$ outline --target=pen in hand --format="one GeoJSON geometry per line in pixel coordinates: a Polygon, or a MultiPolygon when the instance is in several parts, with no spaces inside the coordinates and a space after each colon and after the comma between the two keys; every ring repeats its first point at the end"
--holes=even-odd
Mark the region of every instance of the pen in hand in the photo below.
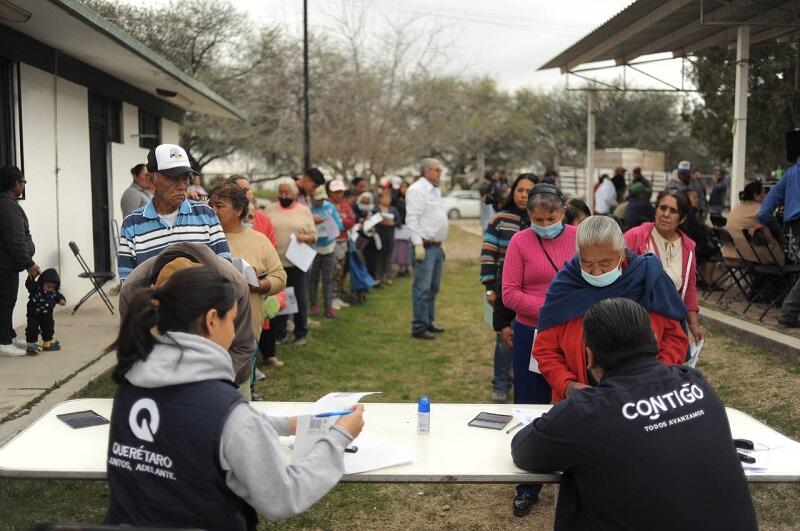
{"type": "Polygon", "coordinates": [[[321,413],[313,415],[313,416],[317,418],[321,418],[347,415],[353,412],[353,410],[340,410],[342,411],[337,411],[321,413]]]}

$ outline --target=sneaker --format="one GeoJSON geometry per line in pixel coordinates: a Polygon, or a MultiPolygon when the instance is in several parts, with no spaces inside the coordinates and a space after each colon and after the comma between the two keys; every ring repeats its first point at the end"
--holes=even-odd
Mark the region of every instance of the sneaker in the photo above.
{"type": "Polygon", "coordinates": [[[50,345],[41,347],[43,351],[59,351],[61,350],[61,346],[59,341],[52,341],[50,345]]]}
{"type": "Polygon", "coordinates": [[[292,344],[297,346],[301,346],[306,344],[306,338],[304,337],[300,337],[302,338],[295,338],[292,342],[292,344]]]}
{"type": "Polygon", "coordinates": [[[321,326],[319,321],[308,319],[307,323],[307,327],[313,329],[319,328],[321,326]]]}
{"type": "Polygon", "coordinates": [[[16,346],[12,344],[7,344],[5,345],[0,345],[0,355],[12,357],[21,356],[26,356],[26,350],[21,349],[16,346]]]}
{"type": "Polygon", "coordinates": [[[273,356],[271,357],[267,357],[264,361],[265,365],[272,367],[282,367],[286,364],[281,360],[276,357],[277,356],[273,356]]]}
{"type": "Polygon", "coordinates": [[[335,298],[332,303],[333,308],[337,310],[344,309],[342,308],[347,308],[351,305],[339,298],[335,298]]]}
{"type": "Polygon", "coordinates": [[[255,368],[255,380],[257,381],[261,381],[266,379],[266,374],[257,368],[255,368]]]}
{"type": "Polygon", "coordinates": [[[25,350],[28,355],[37,355],[38,353],[42,348],[42,346],[37,343],[29,343],[31,344],[26,344],[25,350]]]}
{"type": "Polygon", "coordinates": [[[320,310],[318,306],[314,305],[310,307],[310,314],[315,316],[319,316],[320,314],[320,310]]]}
{"type": "Polygon", "coordinates": [[[498,404],[505,404],[508,400],[508,392],[497,391],[493,390],[492,395],[492,402],[498,404]]]}
{"type": "Polygon", "coordinates": [[[28,345],[28,343],[25,339],[19,338],[15,338],[12,343],[18,348],[22,349],[26,349],[28,345]]]}
{"type": "Polygon", "coordinates": [[[515,496],[513,503],[513,514],[517,517],[523,517],[530,513],[533,507],[538,500],[538,496],[532,496],[526,493],[515,496]]]}
{"type": "Polygon", "coordinates": [[[252,392],[251,395],[251,401],[263,401],[265,400],[263,396],[258,394],[254,392],[252,392]]]}
{"type": "Polygon", "coordinates": [[[275,342],[277,346],[286,342],[288,338],[288,336],[283,336],[279,338],[278,339],[277,337],[275,342]]]}
{"type": "Polygon", "coordinates": [[[324,317],[328,319],[336,319],[337,317],[334,309],[332,308],[327,308],[324,314],[324,317]]]}

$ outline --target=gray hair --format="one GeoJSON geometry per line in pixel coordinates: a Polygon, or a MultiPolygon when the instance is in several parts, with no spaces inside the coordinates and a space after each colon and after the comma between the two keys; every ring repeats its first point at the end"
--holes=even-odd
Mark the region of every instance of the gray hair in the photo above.
{"type": "Polygon", "coordinates": [[[532,193],[527,200],[527,209],[530,213],[536,208],[543,208],[549,212],[563,212],[565,209],[565,205],[562,199],[554,193],[548,191],[546,192],[532,193]]]}
{"type": "Polygon", "coordinates": [[[420,175],[424,176],[426,172],[430,169],[435,166],[442,166],[441,162],[437,159],[433,158],[426,158],[421,161],[420,168],[420,175]]]}
{"type": "Polygon", "coordinates": [[[604,246],[611,245],[614,250],[621,252],[625,249],[625,243],[623,234],[618,223],[611,216],[596,215],[587,217],[578,227],[576,238],[576,249],[578,254],[580,254],[581,249],[589,246],[598,245],[604,246]]]}
{"type": "Polygon", "coordinates": [[[283,177],[278,180],[276,184],[276,191],[283,185],[288,186],[290,190],[293,195],[297,195],[299,192],[296,182],[293,178],[289,177],[283,177]]]}

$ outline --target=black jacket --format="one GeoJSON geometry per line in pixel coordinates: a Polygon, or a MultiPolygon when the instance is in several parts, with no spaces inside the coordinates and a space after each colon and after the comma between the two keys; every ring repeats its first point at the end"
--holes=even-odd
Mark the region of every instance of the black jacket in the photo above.
{"type": "Polygon", "coordinates": [[[757,523],[746,480],[734,446],[725,410],[718,396],[698,371],[684,366],[665,366],[649,355],[628,361],[610,371],[597,386],[580,391],[555,405],[548,413],[518,433],[512,441],[512,456],[517,467],[536,472],[563,471],[555,519],[555,529],[618,530],[756,530],[757,523]]]}
{"type": "Polygon", "coordinates": [[[35,252],[35,247],[30,233],[28,219],[23,209],[19,206],[18,202],[7,193],[0,193],[0,269],[20,272],[34,265],[33,256],[35,252]]]}

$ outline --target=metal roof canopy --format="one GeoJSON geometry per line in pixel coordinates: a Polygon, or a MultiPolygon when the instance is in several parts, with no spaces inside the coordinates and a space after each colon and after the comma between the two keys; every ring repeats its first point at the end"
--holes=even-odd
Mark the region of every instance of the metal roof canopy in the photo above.
{"type": "MultiPolygon", "coordinates": [[[[695,55],[708,48],[723,46],[737,50],[733,135],[731,206],[738,204],[738,192],[744,185],[749,55],[750,45],[770,40],[789,42],[800,38],[800,0],[638,0],[626,8],[542,66],[540,70],[558,68],[564,73],[572,73],[577,66],[604,61],[613,61],[616,66],[631,66],[631,62],[645,55],[668,53],[674,58],[695,55]]],[[[587,146],[587,204],[592,204],[594,133],[594,92],[589,91],[587,146]]]]}
{"type": "Polygon", "coordinates": [[[187,74],[120,28],[77,0],[14,0],[15,5],[30,13],[30,18],[24,22],[1,21],[6,25],[54,49],[59,50],[113,77],[184,110],[233,119],[245,119],[244,113],[227,100],[187,74]],[[161,95],[156,89],[177,93],[172,97],[161,95]]]}

